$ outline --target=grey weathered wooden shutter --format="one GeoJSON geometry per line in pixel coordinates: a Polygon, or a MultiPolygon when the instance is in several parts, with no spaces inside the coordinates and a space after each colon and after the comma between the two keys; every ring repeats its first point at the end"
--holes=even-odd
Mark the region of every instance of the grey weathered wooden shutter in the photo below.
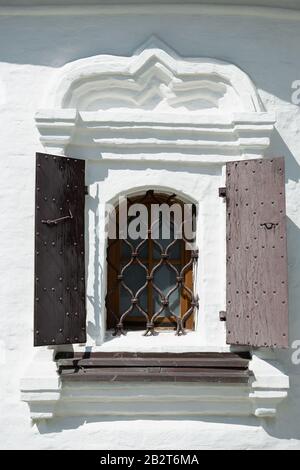
{"type": "Polygon", "coordinates": [[[85,161],[39,153],[36,156],[36,201],[35,224],[35,275],[34,346],[80,343],[86,341],[85,277],[84,236],[85,170],[85,161]]]}
{"type": "Polygon", "coordinates": [[[227,210],[227,343],[234,345],[249,345],[259,347],[288,347],[288,289],[285,193],[285,165],[283,157],[270,160],[254,160],[227,163],[226,192],[227,210]]]}

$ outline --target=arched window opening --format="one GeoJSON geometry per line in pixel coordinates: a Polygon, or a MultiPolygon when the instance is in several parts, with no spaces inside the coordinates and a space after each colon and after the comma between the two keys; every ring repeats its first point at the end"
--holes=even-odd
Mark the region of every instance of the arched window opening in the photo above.
{"type": "Polygon", "coordinates": [[[114,237],[109,233],[107,253],[108,279],[106,302],[108,329],[114,329],[116,335],[124,334],[128,330],[146,330],[144,334],[156,334],[161,329],[174,329],[177,335],[183,334],[188,330],[194,330],[194,315],[198,302],[194,290],[194,266],[198,257],[192,234],[195,234],[196,208],[194,204],[185,204],[174,195],[167,195],[150,190],[140,196],[126,199],[126,215],[120,213],[122,209],[120,204],[113,217],[116,228],[114,237]],[[124,231],[124,223],[127,224],[124,231]]]}

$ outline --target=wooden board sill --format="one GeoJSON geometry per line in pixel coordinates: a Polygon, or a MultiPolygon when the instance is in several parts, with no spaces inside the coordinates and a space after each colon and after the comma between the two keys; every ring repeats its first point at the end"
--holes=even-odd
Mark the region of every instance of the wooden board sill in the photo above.
{"type": "Polygon", "coordinates": [[[160,353],[128,353],[124,352],[110,353],[71,353],[61,352],[56,355],[58,373],[63,381],[76,381],[123,382],[199,382],[214,383],[239,384],[247,384],[251,376],[249,369],[249,362],[251,358],[248,353],[160,353]]]}

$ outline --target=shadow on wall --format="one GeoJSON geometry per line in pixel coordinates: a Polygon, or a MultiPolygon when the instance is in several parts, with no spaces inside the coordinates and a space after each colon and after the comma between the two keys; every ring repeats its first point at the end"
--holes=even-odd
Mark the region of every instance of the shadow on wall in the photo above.
{"type": "Polygon", "coordinates": [[[271,138],[270,146],[267,151],[266,154],[267,157],[279,157],[284,156],[286,165],[286,183],[290,180],[295,181],[293,182],[300,183],[300,168],[299,164],[278,131],[276,130],[273,134],[271,138]]]}
{"type": "Polygon", "coordinates": [[[189,421],[205,423],[214,423],[232,426],[233,425],[241,425],[255,427],[259,427],[261,422],[254,417],[247,418],[239,417],[232,418],[228,417],[204,417],[178,416],[174,417],[170,416],[159,417],[150,415],[149,416],[145,415],[137,417],[131,416],[119,416],[115,415],[113,416],[106,416],[90,417],[86,418],[82,417],[72,417],[54,418],[49,421],[45,420],[41,421],[36,424],[38,430],[40,434],[58,433],[64,431],[77,429],[84,425],[94,423],[106,423],[115,422],[113,423],[122,422],[134,422],[143,420],[144,421],[158,422],[163,421],[176,422],[189,421]]]}
{"type": "Polygon", "coordinates": [[[289,309],[290,335],[290,344],[297,340],[300,340],[300,264],[300,228],[289,218],[287,218],[288,248],[288,276],[289,288],[289,309]]]}
{"type": "Polygon", "coordinates": [[[278,409],[278,413],[275,419],[267,419],[261,420],[261,425],[267,434],[277,439],[296,440],[300,440],[300,410],[299,406],[300,396],[300,375],[290,376],[290,387],[288,399],[282,402],[278,409]]]}
{"type": "MultiPolygon", "coordinates": [[[[287,217],[287,224],[288,260],[289,274],[289,310],[290,332],[290,345],[296,340],[300,340],[300,275],[300,229],[290,217],[287,217]]],[[[284,156],[286,164],[286,184],[292,181],[299,184],[300,180],[300,167],[294,156],[289,149],[278,132],[276,131],[272,137],[271,144],[267,156],[284,156]]],[[[289,357],[287,366],[291,364],[290,359],[290,352],[280,352],[281,357],[288,353],[289,357]]],[[[295,215],[298,216],[299,206],[295,207],[295,215]]],[[[290,201],[287,199],[288,213],[290,208],[290,201]]],[[[289,198],[290,193],[286,195],[289,198]]]]}

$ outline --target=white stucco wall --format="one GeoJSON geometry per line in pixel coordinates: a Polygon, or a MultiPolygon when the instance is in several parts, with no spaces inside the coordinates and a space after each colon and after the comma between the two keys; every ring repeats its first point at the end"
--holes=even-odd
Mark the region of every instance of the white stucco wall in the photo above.
{"type": "MultiPolygon", "coordinates": [[[[292,83],[300,77],[299,59],[300,17],[260,16],[223,16],[220,10],[203,13],[197,10],[192,14],[175,13],[161,14],[129,14],[64,16],[0,16],[0,116],[1,144],[0,149],[1,187],[0,304],[0,363],[1,393],[0,448],[13,448],[70,449],[76,441],[81,443],[81,448],[214,448],[300,448],[300,367],[291,362],[292,351],[278,352],[278,357],[291,379],[290,397],[283,402],[275,419],[267,421],[254,418],[195,418],[159,419],[159,427],[155,419],[98,418],[57,418],[31,426],[27,404],[21,402],[19,382],[33,356],[32,337],[33,285],[34,153],[42,150],[34,120],[35,112],[40,108],[47,86],[58,68],[71,61],[97,54],[129,55],[151,35],[156,34],[182,56],[193,57],[210,57],[227,61],[238,66],[250,76],[257,88],[267,111],[276,113],[277,124],[268,155],[285,155],[287,168],[287,202],[288,224],[291,343],[300,338],[300,206],[300,107],[291,103],[292,83]]],[[[123,177],[123,164],[105,162],[93,170],[93,177],[98,172],[109,176],[100,191],[107,185],[106,198],[114,197],[113,184],[120,178],[123,182],[120,191],[125,190],[130,178],[133,185],[137,182],[140,169],[146,169],[158,185],[164,178],[164,185],[171,188],[171,168],[162,174],[158,164],[149,161],[127,171],[127,179],[123,177]]],[[[205,188],[215,192],[219,184],[218,171],[214,170],[212,178],[208,181],[208,174],[197,180],[196,174],[187,174],[200,198],[205,188]]],[[[222,294],[219,290],[216,296],[212,287],[206,291],[206,300],[213,312],[213,303],[219,304],[222,294]]],[[[207,344],[214,335],[215,331],[205,331],[201,344],[207,344]]],[[[206,194],[207,202],[205,210],[208,224],[212,224],[209,198],[206,194]]],[[[216,341],[223,340],[221,327],[218,322],[216,341]]],[[[187,187],[184,181],[185,169],[181,168],[183,179],[177,182],[183,189],[187,187]]],[[[213,268],[210,281],[215,282],[213,268]]],[[[213,251],[210,245],[207,256],[213,251]]]]}

